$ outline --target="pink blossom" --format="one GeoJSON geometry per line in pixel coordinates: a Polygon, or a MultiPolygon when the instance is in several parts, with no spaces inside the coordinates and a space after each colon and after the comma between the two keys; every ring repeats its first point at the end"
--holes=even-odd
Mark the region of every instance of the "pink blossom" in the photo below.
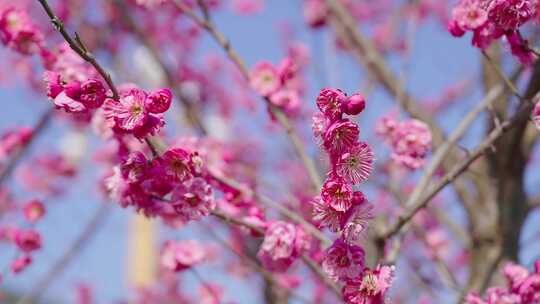
{"type": "Polygon", "coordinates": [[[278,91],[270,96],[270,101],[275,105],[289,112],[293,112],[298,110],[300,106],[301,102],[300,97],[297,91],[288,89],[284,89],[278,91]]]}
{"type": "Polygon", "coordinates": [[[105,100],[106,96],[106,90],[102,82],[96,79],[90,79],[81,84],[79,100],[86,108],[90,109],[94,109],[98,108],[102,105],[105,100]]]}
{"type": "Polygon", "coordinates": [[[27,268],[32,262],[32,260],[31,256],[27,255],[25,255],[23,256],[18,258],[14,260],[11,264],[11,269],[14,274],[17,274],[21,272],[27,268]]]}
{"type": "Polygon", "coordinates": [[[342,119],[333,123],[333,124],[329,126],[324,135],[323,146],[331,155],[338,155],[349,150],[354,147],[357,143],[359,136],[360,131],[357,124],[346,119],[342,119]]]}
{"type": "Polygon", "coordinates": [[[281,84],[280,77],[278,71],[275,66],[268,62],[258,62],[250,73],[250,83],[253,89],[258,93],[263,96],[267,97],[276,92],[280,88],[281,84]]]}
{"type": "Polygon", "coordinates": [[[456,7],[452,10],[453,19],[457,22],[457,26],[460,28],[470,30],[475,30],[483,26],[488,20],[488,14],[486,10],[482,6],[482,0],[461,0],[456,7]]]}
{"type": "Polygon", "coordinates": [[[143,181],[146,177],[149,170],[148,165],[148,161],[143,153],[137,151],[132,153],[128,155],[121,165],[120,168],[124,180],[130,183],[139,183],[143,181]]]}
{"type": "Polygon", "coordinates": [[[32,54],[38,52],[41,47],[43,38],[42,34],[38,30],[36,26],[31,21],[31,19],[25,11],[11,7],[8,7],[1,11],[0,12],[0,40],[6,45],[14,49],[23,54],[32,54]]]}
{"type": "Polygon", "coordinates": [[[127,131],[133,131],[134,129],[143,127],[148,119],[148,113],[145,104],[146,98],[147,96],[145,92],[139,89],[132,89],[121,97],[119,101],[110,98],[106,99],[104,107],[105,113],[109,121],[112,121],[112,125],[127,131]]]}
{"type": "Polygon", "coordinates": [[[531,19],[534,14],[533,5],[533,1],[529,0],[493,0],[489,2],[488,11],[488,16],[490,21],[497,27],[504,31],[515,31],[526,22],[531,19]]]}
{"type": "Polygon", "coordinates": [[[346,241],[351,242],[358,240],[366,231],[369,224],[369,221],[373,219],[373,205],[366,200],[361,192],[357,191],[353,196],[353,207],[348,210],[344,218],[342,225],[343,233],[343,237],[346,241]]]}
{"type": "Polygon", "coordinates": [[[206,257],[206,250],[197,240],[193,240],[174,241],[170,240],[165,242],[161,251],[161,265],[166,269],[177,272],[185,270],[203,262],[206,257]]]}
{"type": "Polygon", "coordinates": [[[183,149],[179,148],[174,148],[166,151],[162,156],[160,160],[164,170],[164,174],[168,177],[176,181],[183,181],[189,178],[193,175],[190,169],[190,153],[183,149]]]}
{"type": "Polygon", "coordinates": [[[345,212],[341,212],[331,207],[331,205],[322,200],[320,197],[316,197],[312,202],[313,206],[313,220],[317,222],[321,227],[327,227],[333,232],[339,232],[342,228],[342,223],[345,216],[345,212]]]}
{"type": "Polygon", "coordinates": [[[46,210],[44,204],[39,200],[35,199],[26,203],[23,208],[23,212],[25,217],[29,222],[34,223],[36,222],[44,216],[46,210]]]}
{"type": "Polygon", "coordinates": [[[366,180],[367,180],[373,168],[374,153],[373,152],[368,144],[364,142],[360,142],[337,158],[336,169],[335,167],[336,173],[347,181],[353,184],[357,184],[366,180]]]}
{"type": "Polygon", "coordinates": [[[37,231],[33,230],[17,230],[15,237],[15,242],[19,249],[25,252],[31,252],[40,249],[42,245],[41,235],[37,231]]]}
{"type": "Polygon", "coordinates": [[[342,110],[343,109],[342,105],[346,100],[346,96],[341,90],[328,88],[321,90],[317,98],[316,102],[319,109],[331,122],[341,119],[343,113],[342,110]]]}
{"type": "Polygon", "coordinates": [[[166,89],[161,89],[154,92],[149,95],[145,102],[145,106],[150,113],[158,114],[166,112],[169,108],[171,104],[172,100],[172,94],[170,90],[166,89]]]}
{"type": "Polygon", "coordinates": [[[179,185],[173,190],[172,197],[172,204],[178,216],[186,221],[194,220],[198,220],[205,216],[209,215],[216,205],[212,188],[205,180],[199,177],[195,177],[184,182],[179,185]]]}
{"type": "Polygon", "coordinates": [[[344,287],[342,291],[343,295],[343,300],[348,304],[381,304],[385,303],[385,295],[392,283],[395,275],[394,266],[379,265],[375,270],[366,269],[363,273],[360,281],[349,281],[344,287]]]}
{"type": "Polygon", "coordinates": [[[337,211],[344,212],[348,210],[352,205],[352,200],[353,194],[351,185],[344,180],[340,178],[329,178],[324,184],[321,193],[321,197],[324,202],[328,204],[337,211]]]}
{"type": "Polygon", "coordinates": [[[397,123],[392,119],[387,119],[379,124],[379,133],[384,135],[390,143],[392,147],[392,159],[397,163],[409,169],[417,169],[423,166],[428,153],[431,147],[431,133],[428,126],[424,123],[418,120],[412,119],[397,123]]]}
{"type": "Polygon", "coordinates": [[[257,255],[264,267],[271,271],[283,272],[288,269],[295,260],[302,254],[304,250],[308,249],[309,239],[307,235],[300,226],[296,226],[292,224],[280,221],[276,221],[271,223],[270,223],[266,231],[264,240],[257,255]]]}
{"type": "Polygon", "coordinates": [[[322,263],[322,268],[330,278],[336,281],[339,280],[345,282],[358,278],[364,269],[364,259],[365,255],[364,251],[360,246],[348,244],[341,239],[337,239],[327,251],[324,259],[322,263]]]}
{"type": "Polygon", "coordinates": [[[61,77],[59,73],[54,72],[50,71],[45,71],[44,74],[44,79],[46,86],[47,91],[47,95],[48,97],[53,99],[57,97],[63,90],[63,85],[61,81],[61,77]]]}

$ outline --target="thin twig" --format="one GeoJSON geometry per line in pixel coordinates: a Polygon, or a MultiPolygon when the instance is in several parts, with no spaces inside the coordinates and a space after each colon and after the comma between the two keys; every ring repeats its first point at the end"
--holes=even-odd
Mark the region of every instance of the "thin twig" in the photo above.
{"type": "Polygon", "coordinates": [[[55,14],[46,0],[38,0],[41,4],[45,11],[49,17],[54,27],[63,37],[65,41],[69,44],[70,48],[74,51],[83,59],[92,65],[96,70],[103,78],[109,87],[113,94],[113,98],[117,100],[119,96],[118,92],[114,84],[110,75],[97,61],[93,55],[84,47],[82,42],[79,36],[76,41],[66,30],[62,21],[55,14]]]}

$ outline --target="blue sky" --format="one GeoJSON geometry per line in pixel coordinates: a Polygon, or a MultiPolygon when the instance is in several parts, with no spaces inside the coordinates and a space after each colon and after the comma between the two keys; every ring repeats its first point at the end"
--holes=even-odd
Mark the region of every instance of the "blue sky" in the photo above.
{"type": "MultiPolygon", "coordinates": [[[[281,38],[275,22],[286,21],[297,30],[297,38],[311,46],[313,59],[319,68],[311,68],[309,97],[306,102],[314,103],[314,96],[322,86],[335,85],[349,92],[356,92],[365,76],[365,70],[357,65],[351,58],[340,56],[335,62],[336,77],[319,71],[325,67],[325,56],[329,50],[325,43],[329,38],[326,32],[309,32],[304,29],[301,14],[300,1],[266,1],[266,10],[257,16],[242,17],[232,14],[229,10],[221,11],[215,15],[215,22],[250,66],[263,58],[276,63],[284,56],[281,45],[281,38]]],[[[88,281],[93,282],[99,303],[109,303],[126,295],[128,290],[125,281],[127,245],[127,224],[131,211],[114,207],[95,238],[81,254],[54,283],[46,294],[46,298],[55,299],[69,303],[73,298],[73,288],[77,282],[88,281]]],[[[72,243],[103,199],[97,192],[95,182],[98,172],[86,166],[87,170],[80,173],[74,186],[60,199],[46,203],[51,207],[45,220],[36,227],[44,234],[44,249],[35,256],[35,264],[22,275],[17,277],[8,276],[6,286],[19,290],[27,290],[72,243]]],[[[464,78],[476,81],[478,73],[478,52],[469,45],[469,38],[455,39],[446,34],[435,21],[422,24],[414,44],[414,55],[411,60],[407,88],[416,96],[423,97],[436,96],[444,87],[464,78]]],[[[24,87],[17,84],[11,86],[0,86],[0,95],[3,105],[0,115],[0,131],[19,124],[32,124],[49,105],[45,98],[27,92],[24,87]]],[[[363,136],[373,138],[373,124],[376,119],[394,107],[392,100],[382,91],[378,90],[369,98],[367,111],[360,121],[363,136]]],[[[226,298],[235,300],[239,303],[258,303],[258,295],[254,293],[240,292],[246,286],[235,280],[231,280],[223,272],[213,271],[203,267],[200,271],[204,277],[222,283],[227,289],[226,298]]],[[[481,99],[478,91],[457,106],[453,106],[439,122],[448,130],[469,109],[471,104],[481,99]]],[[[56,123],[38,140],[32,152],[39,153],[43,146],[54,147],[64,130],[62,123],[56,123]]],[[[185,229],[175,233],[175,237],[208,239],[193,224],[185,229]]],[[[482,123],[476,123],[463,143],[467,147],[482,131],[482,123]]],[[[0,268],[4,266],[14,253],[0,244],[0,268]]],[[[210,38],[205,38],[201,46],[202,54],[213,49],[215,53],[222,54],[210,38]]],[[[399,59],[389,58],[390,65],[397,71],[400,66],[399,59]]],[[[535,253],[534,248],[524,253],[524,261],[529,260],[535,253]]],[[[188,287],[196,283],[189,273],[184,280],[188,287]]],[[[525,235],[531,235],[535,225],[529,224],[525,235]]],[[[28,195],[18,191],[19,198],[24,198],[28,195]]]]}

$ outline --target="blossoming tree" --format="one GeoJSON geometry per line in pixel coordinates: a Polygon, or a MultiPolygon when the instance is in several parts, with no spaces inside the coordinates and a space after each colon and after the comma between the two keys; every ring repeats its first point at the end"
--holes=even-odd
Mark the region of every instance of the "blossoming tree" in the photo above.
{"type": "MultiPolygon", "coordinates": [[[[540,201],[526,184],[534,183],[535,145],[540,135],[540,104],[536,95],[540,89],[540,53],[536,49],[540,20],[540,3],[536,0],[298,0],[281,4],[302,9],[302,30],[326,37],[324,57],[315,55],[319,50],[296,36],[291,26],[281,25],[285,55],[278,61],[261,58],[249,65],[241,55],[248,52],[257,58],[262,35],[246,49],[237,48],[215,16],[229,9],[249,28],[251,15],[261,14],[272,1],[256,0],[27,0],[15,1],[0,0],[0,40],[3,44],[1,73],[3,82],[14,79],[47,109],[39,114],[30,103],[25,113],[37,121],[34,126],[21,126],[10,120],[0,139],[0,246],[16,253],[5,260],[0,282],[5,286],[37,264],[48,264],[38,253],[47,245],[46,236],[58,230],[39,229],[61,196],[87,179],[105,200],[78,237],[40,279],[26,287],[17,303],[37,303],[54,280],[85,250],[84,244],[98,232],[100,222],[114,207],[141,216],[168,229],[170,235],[160,244],[158,258],[149,257],[141,263],[158,265],[156,279],[125,294],[128,303],[246,303],[236,287],[211,279],[217,271],[245,282],[241,294],[255,293],[262,303],[339,303],[362,304],[393,303],[540,303],[540,260],[524,260],[523,251],[536,239],[523,237],[538,227],[524,228],[540,201]],[[434,36],[464,41],[476,57],[479,73],[469,66],[459,82],[437,92],[437,97],[429,99],[411,92],[412,59],[429,60],[434,41],[419,41],[418,34],[426,27],[437,28],[434,36]],[[59,151],[40,145],[40,137],[56,142],[46,127],[60,123],[60,132],[75,132],[91,142],[92,150],[80,149],[81,141],[72,139],[59,151]],[[340,75],[340,59],[362,74],[360,86],[347,92],[333,79],[316,78],[322,74],[340,75]],[[194,274],[199,289],[194,292],[179,282],[188,273],[194,274]],[[203,227],[187,239],[173,237],[189,226],[203,227]],[[211,40],[212,50],[201,57],[201,46],[211,40]],[[381,98],[391,99],[391,105],[378,102],[381,98]],[[100,172],[95,179],[86,171],[100,172]]],[[[77,290],[77,304],[95,303],[89,282],[77,290]]],[[[4,100],[4,112],[14,100],[4,100]]]]}

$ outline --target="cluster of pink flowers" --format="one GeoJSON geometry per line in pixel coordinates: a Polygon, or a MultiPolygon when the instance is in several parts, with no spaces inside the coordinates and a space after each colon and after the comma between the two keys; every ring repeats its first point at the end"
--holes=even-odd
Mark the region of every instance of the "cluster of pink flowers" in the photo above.
{"type": "Polygon", "coordinates": [[[172,99],[172,93],[167,89],[159,89],[149,94],[142,90],[137,88],[132,88],[120,91],[120,99],[116,100],[111,98],[107,98],[103,107],[103,111],[107,124],[118,135],[131,134],[141,140],[147,136],[156,134],[165,123],[163,117],[163,113],[169,109],[172,99]]]}
{"type": "Polygon", "coordinates": [[[313,118],[313,130],[321,145],[328,154],[331,165],[331,169],[324,184],[319,197],[315,198],[313,203],[314,219],[321,227],[327,227],[333,232],[339,232],[340,236],[327,251],[322,263],[323,270],[333,279],[345,283],[343,290],[343,299],[348,303],[383,303],[386,292],[390,286],[393,276],[393,266],[379,266],[375,271],[365,267],[365,254],[363,248],[355,244],[361,234],[365,231],[372,216],[372,206],[361,191],[354,191],[353,186],[367,180],[372,170],[374,155],[371,149],[367,143],[359,141],[360,130],[357,124],[344,117],[344,115],[358,115],[365,109],[365,100],[359,93],[348,97],[341,90],[333,89],[323,89],[316,100],[320,113],[315,114],[313,118]]]}
{"type": "Polygon", "coordinates": [[[286,271],[298,257],[310,248],[311,237],[306,233],[305,233],[301,226],[281,221],[276,221],[268,223],[264,239],[257,255],[264,267],[271,271],[282,272],[286,271]]]}
{"type": "Polygon", "coordinates": [[[47,71],[44,77],[47,87],[47,96],[53,100],[56,107],[63,109],[69,113],[80,113],[99,108],[105,102],[107,91],[101,81],[97,79],[89,79],[83,82],[76,80],[68,82],[62,79],[60,73],[47,71]]]}
{"type": "Polygon", "coordinates": [[[333,232],[343,231],[343,237],[350,242],[358,239],[358,234],[366,228],[367,222],[371,217],[371,205],[365,198],[362,192],[353,190],[354,185],[367,180],[372,170],[374,155],[372,150],[367,143],[359,141],[359,126],[342,115],[357,115],[365,109],[365,101],[361,95],[357,94],[347,97],[342,91],[335,89],[323,89],[317,99],[317,105],[321,112],[314,115],[313,120],[313,127],[314,135],[329,155],[331,167],[319,197],[314,199],[314,217],[321,227],[328,227],[333,232]]]}
{"type": "Polygon", "coordinates": [[[195,240],[174,241],[170,240],[165,242],[161,251],[161,266],[170,271],[178,272],[186,270],[196,265],[201,263],[205,260],[207,255],[205,247],[195,240]]]}
{"type": "Polygon", "coordinates": [[[256,64],[250,74],[250,83],[253,89],[260,95],[269,99],[272,104],[284,110],[290,114],[294,114],[299,110],[301,103],[301,93],[298,85],[299,70],[301,67],[297,62],[291,58],[285,58],[276,68],[272,63],[264,61],[256,64]]]}
{"type": "Polygon", "coordinates": [[[33,24],[31,18],[26,11],[12,7],[8,7],[0,11],[0,41],[8,47],[26,55],[37,53],[41,50],[43,43],[43,36],[36,25],[33,24]]]}
{"type": "Polygon", "coordinates": [[[179,148],[171,148],[162,155],[149,160],[140,152],[133,152],[126,156],[120,165],[114,167],[112,175],[105,180],[105,185],[111,198],[120,203],[122,207],[132,206],[150,216],[160,216],[166,219],[174,219],[186,222],[193,220],[198,220],[205,216],[209,215],[216,205],[212,188],[205,178],[202,168],[202,161],[197,152],[192,153],[179,148]]]}
{"type": "MultiPolygon", "coordinates": [[[[11,269],[12,273],[17,274],[25,270],[28,266],[32,264],[32,258],[31,254],[41,249],[42,247],[42,237],[39,232],[32,228],[25,228],[14,226],[4,225],[6,226],[0,226],[0,242],[5,241],[15,246],[19,253],[15,259],[11,263],[11,269]]],[[[36,199],[34,199],[24,204],[22,211],[27,221],[31,226],[44,216],[45,212],[45,208],[42,202],[36,199]]]]}
{"type": "Polygon", "coordinates": [[[510,303],[540,303],[540,260],[537,260],[535,264],[535,272],[530,272],[522,266],[512,263],[506,264],[503,271],[507,282],[507,287],[493,287],[488,289],[484,298],[474,293],[468,295],[465,302],[467,304],[487,304],[510,303]]]}
{"type": "Polygon", "coordinates": [[[432,137],[429,127],[421,121],[414,119],[408,119],[404,121],[399,121],[390,115],[383,117],[377,122],[376,131],[378,135],[382,136],[385,140],[392,148],[392,152],[391,157],[396,163],[412,170],[421,168],[425,164],[425,160],[431,148],[432,137]]]}
{"type": "Polygon", "coordinates": [[[460,37],[464,35],[467,30],[473,32],[473,37],[472,42],[474,46],[483,49],[487,48],[493,41],[505,36],[511,48],[512,53],[524,64],[531,64],[534,58],[528,46],[528,42],[520,35],[519,28],[533,18],[536,14],[535,9],[536,2],[533,0],[461,0],[454,8],[452,12],[452,19],[447,27],[453,36],[460,37]]]}

